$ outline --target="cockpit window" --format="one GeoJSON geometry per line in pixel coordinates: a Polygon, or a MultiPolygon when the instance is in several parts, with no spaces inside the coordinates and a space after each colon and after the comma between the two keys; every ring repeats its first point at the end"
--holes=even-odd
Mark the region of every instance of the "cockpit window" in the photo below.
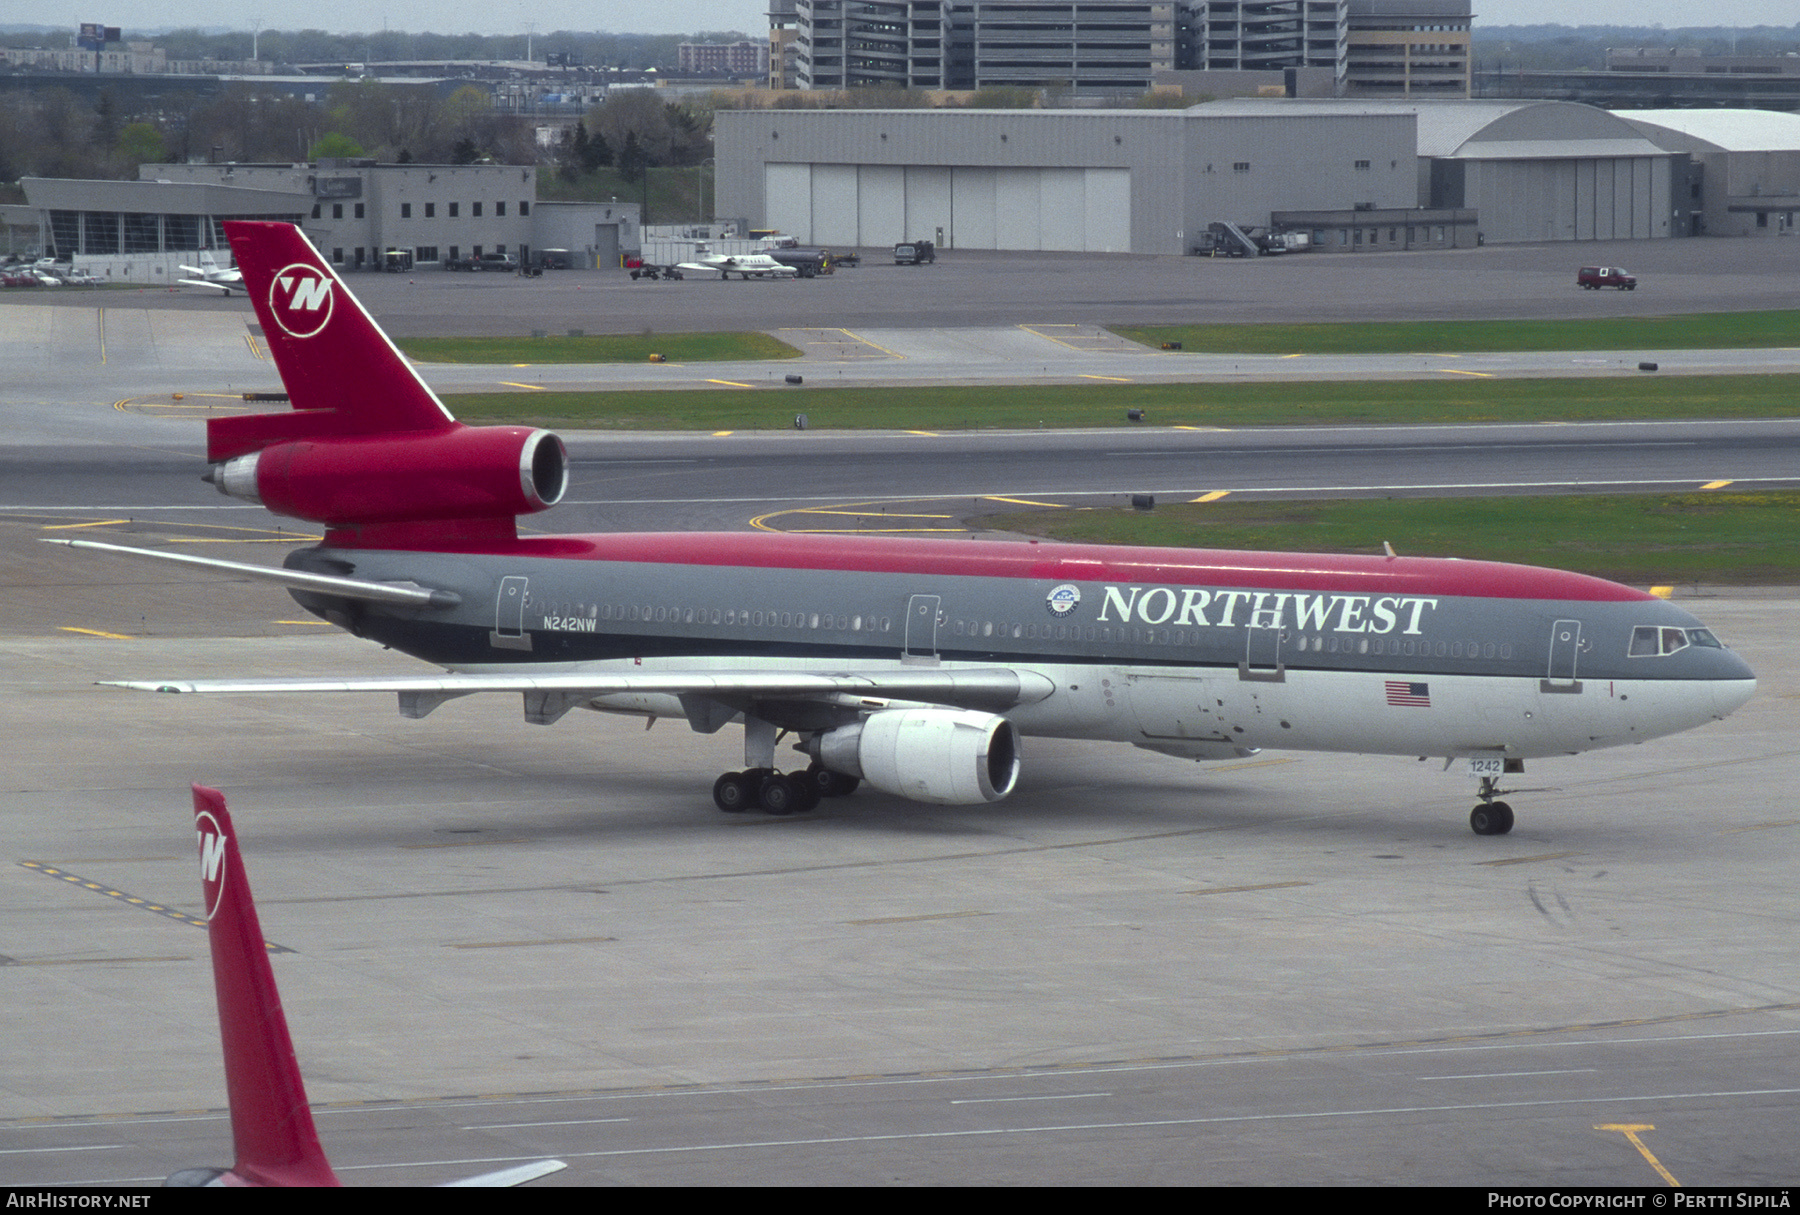
{"type": "Polygon", "coordinates": [[[1644,625],[1633,628],[1628,652],[1631,657],[1667,656],[1692,646],[1723,648],[1722,643],[1708,630],[1703,628],[1683,629],[1674,627],[1644,625]]]}

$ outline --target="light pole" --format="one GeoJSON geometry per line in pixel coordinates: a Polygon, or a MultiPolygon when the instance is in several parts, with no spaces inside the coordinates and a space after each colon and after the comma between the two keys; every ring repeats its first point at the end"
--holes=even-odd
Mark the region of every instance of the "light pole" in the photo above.
{"type": "Polygon", "coordinates": [[[712,208],[708,204],[705,189],[705,170],[707,165],[714,165],[716,174],[715,158],[708,157],[697,164],[696,200],[697,222],[703,224],[710,221],[712,208]]]}

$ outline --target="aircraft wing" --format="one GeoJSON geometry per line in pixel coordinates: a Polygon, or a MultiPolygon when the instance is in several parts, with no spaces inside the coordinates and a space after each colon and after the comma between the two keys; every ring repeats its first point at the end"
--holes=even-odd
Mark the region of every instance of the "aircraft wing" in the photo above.
{"type": "Polygon", "coordinates": [[[691,722],[710,721],[714,730],[751,703],[770,700],[803,700],[836,704],[847,709],[879,707],[892,700],[995,710],[1041,700],[1055,690],[1052,681],[1036,672],[1006,668],[956,669],[898,667],[886,670],[841,671],[699,670],[608,670],[535,674],[515,672],[376,677],[284,677],[227,679],[106,681],[106,685],[141,691],[183,694],[244,694],[389,692],[399,694],[402,715],[421,718],[449,699],[477,693],[516,692],[526,695],[528,714],[561,713],[597,698],[633,694],[681,697],[691,722]],[[725,714],[705,706],[705,702],[725,707],[725,714]]]}
{"type": "Polygon", "coordinates": [[[203,279],[181,279],[177,281],[178,285],[209,288],[219,290],[229,297],[234,286],[242,286],[234,283],[212,281],[203,279]]]}

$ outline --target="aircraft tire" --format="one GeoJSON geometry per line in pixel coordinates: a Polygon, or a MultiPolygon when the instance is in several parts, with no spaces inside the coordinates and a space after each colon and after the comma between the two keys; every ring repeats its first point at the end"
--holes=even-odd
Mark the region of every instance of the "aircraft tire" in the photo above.
{"type": "Polygon", "coordinates": [[[1514,814],[1510,806],[1504,802],[1494,802],[1476,806],[1470,815],[1470,826],[1477,835],[1501,835],[1509,833],[1514,825],[1514,814]]]}
{"type": "Polygon", "coordinates": [[[798,809],[801,795],[796,789],[793,781],[779,773],[771,773],[762,781],[758,798],[761,808],[768,814],[782,816],[792,814],[798,809]]]}
{"type": "Polygon", "coordinates": [[[821,802],[822,794],[818,786],[807,778],[805,772],[796,774],[788,774],[786,778],[795,790],[796,796],[795,807],[798,812],[805,813],[815,810],[821,802]]]}
{"type": "Polygon", "coordinates": [[[728,813],[742,813],[750,810],[753,800],[751,787],[742,773],[728,772],[718,777],[713,788],[713,799],[718,809],[728,813]]]}
{"type": "Polygon", "coordinates": [[[861,783],[858,778],[840,773],[816,763],[809,767],[804,775],[804,779],[819,791],[821,797],[843,797],[853,792],[861,783]]]}

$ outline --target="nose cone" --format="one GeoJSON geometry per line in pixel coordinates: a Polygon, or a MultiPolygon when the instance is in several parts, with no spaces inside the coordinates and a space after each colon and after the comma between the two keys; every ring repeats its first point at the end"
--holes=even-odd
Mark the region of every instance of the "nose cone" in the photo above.
{"type": "Polygon", "coordinates": [[[1721,720],[1747,703],[1756,694],[1757,682],[1754,673],[1745,661],[1731,649],[1706,652],[1707,666],[1707,678],[1712,682],[1715,716],[1721,720]]]}
{"type": "Polygon", "coordinates": [[[1739,709],[1753,697],[1757,688],[1757,682],[1753,676],[1748,678],[1719,681],[1713,685],[1713,695],[1716,717],[1722,719],[1739,709]]]}

